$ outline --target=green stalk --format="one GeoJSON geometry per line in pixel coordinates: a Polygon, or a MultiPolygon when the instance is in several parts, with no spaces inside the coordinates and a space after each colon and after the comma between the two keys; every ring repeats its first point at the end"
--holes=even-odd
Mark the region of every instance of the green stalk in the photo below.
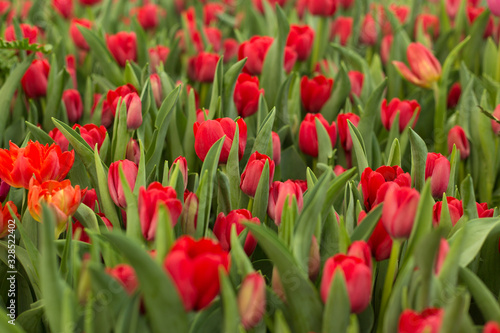
{"type": "Polygon", "coordinates": [[[435,101],[434,129],[434,137],[435,151],[444,155],[447,153],[447,146],[445,129],[446,117],[446,87],[441,87],[442,89],[440,89],[439,85],[434,81],[432,88],[434,93],[435,101]],[[444,91],[440,91],[443,89],[444,91]]]}
{"type": "Polygon", "coordinates": [[[252,212],[254,198],[251,197],[249,200],[247,210],[251,212],[252,212]]]}
{"type": "Polygon", "coordinates": [[[313,73],[320,54],[321,42],[323,38],[323,32],[324,32],[327,19],[326,17],[319,17],[318,27],[317,27],[315,40],[311,56],[310,71],[313,73]]]}
{"type": "Polygon", "coordinates": [[[498,49],[497,58],[496,75],[496,81],[499,82],[500,82],[500,46],[499,44],[497,51],[498,49]]]}
{"type": "Polygon", "coordinates": [[[208,93],[209,87],[209,83],[201,83],[200,92],[200,107],[204,107],[208,104],[206,104],[206,100],[208,93]]]}
{"type": "Polygon", "coordinates": [[[383,329],[383,323],[384,317],[386,310],[388,301],[391,294],[394,280],[397,271],[398,265],[398,261],[401,247],[403,240],[398,239],[394,239],[391,251],[390,257],[383,289],[378,325],[377,332],[381,333],[383,329]]]}

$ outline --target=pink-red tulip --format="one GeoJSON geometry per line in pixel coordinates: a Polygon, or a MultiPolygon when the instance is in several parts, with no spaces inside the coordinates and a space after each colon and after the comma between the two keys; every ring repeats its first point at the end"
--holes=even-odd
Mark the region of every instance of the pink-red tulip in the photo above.
{"type": "Polygon", "coordinates": [[[191,80],[200,82],[204,82],[209,83],[213,81],[215,74],[216,67],[219,60],[219,55],[214,53],[202,52],[195,56],[191,57],[188,61],[188,75],[191,80]]]}
{"type": "Polygon", "coordinates": [[[257,325],[262,319],[265,313],[266,307],[266,283],[264,278],[259,272],[254,272],[247,275],[242,282],[237,298],[238,308],[242,324],[245,330],[249,330],[257,325]]]}
{"type": "Polygon", "coordinates": [[[68,89],[63,92],[62,99],[63,103],[64,103],[68,119],[72,123],[73,123],[79,120],[83,113],[83,103],[79,92],[75,89],[68,89]]]}
{"type": "Polygon", "coordinates": [[[185,190],[184,195],[184,204],[183,209],[181,213],[180,219],[181,223],[181,227],[183,234],[194,236],[196,231],[199,202],[199,200],[195,193],[185,190]]]}
{"type": "Polygon", "coordinates": [[[281,143],[279,135],[275,132],[273,130],[272,135],[272,139],[273,153],[272,160],[274,161],[275,165],[279,165],[281,161],[281,143]]]}
{"type": "MultiPolygon", "coordinates": [[[[491,120],[492,128],[494,134],[499,135],[500,135],[500,123],[496,122],[495,120],[491,120]]],[[[493,113],[492,114],[496,119],[500,120],[500,103],[495,109],[493,113]]]]}
{"type": "MultiPolygon", "coordinates": [[[[484,333],[500,333],[500,324],[498,323],[493,321],[489,321],[489,323],[488,321],[484,327],[483,332],[484,333]]],[[[500,15],[496,15],[499,16],[500,16],[500,15]]]]}
{"type": "Polygon", "coordinates": [[[450,249],[449,243],[448,243],[446,239],[442,238],[440,241],[440,245],[437,256],[435,261],[434,270],[434,274],[439,275],[439,272],[440,273],[447,256],[450,249]]]}
{"type": "Polygon", "coordinates": [[[349,70],[348,75],[350,81],[351,89],[351,96],[354,95],[358,97],[360,97],[362,91],[364,79],[364,75],[362,72],[356,71],[350,71],[349,70]]]}
{"type": "Polygon", "coordinates": [[[73,0],[52,0],[52,6],[63,18],[68,19],[72,16],[73,8],[73,0]]]}
{"type": "Polygon", "coordinates": [[[415,190],[408,187],[400,187],[393,183],[386,193],[384,203],[382,214],[382,221],[386,230],[392,238],[399,239],[408,239],[412,230],[420,196],[418,191],[415,190]]]}
{"type": "Polygon", "coordinates": [[[291,180],[284,181],[286,182],[275,181],[270,188],[268,206],[268,214],[270,218],[274,220],[275,223],[278,227],[281,223],[282,213],[286,200],[288,200],[288,205],[290,208],[294,197],[296,199],[299,212],[302,210],[303,204],[303,191],[299,184],[291,180]]]}
{"type": "Polygon", "coordinates": [[[154,47],[153,47],[148,50],[151,67],[152,71],[156,73],[156,68],[161,64],[165,63],[167,59],[170,52],[170,48],[163,46],[159,45],[154,47]]]}
{"type": "Polygon", "coordinates": [[[143,6],[137,9],[137,19],[139,23],[144,30],[154,30],[158,26],[160,13],[161,12],[160,7],[152,3],[150,3],[143,6]]]}
{"type": "Polygon", "coordinates": [[[334,40],[335,38],[339,39],[341,45],[345,46],[352,34],[353,25],[354,19],[351,17],[344,17],[340,16],[342,17],[338,17],[332,22],[330,34],[330,40],[334,40]]]}
{"type": "Polygon", "coordinates": [[[499,2],[495,0],[487,0],[487,3],[489,8],[493,15],[500,17],[500,2],[499,2]]]}
{"type": "Polygon", "coordinates": [[[220,3],[212,2],[214,3],[206,3],[203,7],[203,19],[205,26],[209,26],[213,21],[214,23],[218,21],[218,15],[224,13],[225,11],[225,7],[220,3]]]}
{"type": "MultiPolygon", "coordinates": [[[[3,238],[8,235],[10,230],[12,230],[13,229],[9,229],[9,225],[14,218],[21,219],[19,214],[18,213],[17,208],[13,202],[9,201],[2,205],[2,202],[0,202],[0,239],[3,238]],[[10,212],[9,208],[11,209],[14,214],[14,217],[10,212]]],[[[14,227],[15,229],[15,225],[14,223],[14,227]]]]}
{"type": "Polygon", "coordinates": [[[460,125],[455,125],[448,133],[448,150],[451,155],[454,144],[460,152],[460,158],[463,160],[467,158],[470,154],[470,150],[469,143],[464,130],[460,125]]]}
{"type": "Polygon", "coordinates": [[[381,117],[382,123],[387,130],[389,131],[393,125],[395,119],[397,114],[399,113],[399,132],[402,133],[407,126],[414,127],[418,119],[421,109],[419,103],[415,100],[400,100],[397,98],[393,98],[389,104],[388,104],[386,99],[383,100],[381,107],[381,117]],[[415,117],[413,124],[409,124],[412,117],[415,117]]]}
{"type": "Polygon", "coordinates": [[[440,198],[447,189],[449,180],[451,166],[449,160],[444,156],[440,154],[436,153],[428,153],[426,163],[425,175],[425,179],[431,178],[431,190],[433,197],[440,198]]]}
{"type": "Polygon", "coordinates": [[[223,41],[224,59],[224,63],[231,61],[235,56],[236,58],[238,54],[239,44],[237,40],[232,38],[228,38],[223,41]]]}
{"type": "MultiPolygon", "coordinates": [[[[39,32],[37,27],[36,26],[32,26],[28,24],[21,23],[19,26],[20,26],[23,38],[27,38],[30,45],[37,42],[38,32],[39,32]]],[[[17,39],[16,33],[13,25],[9,25],[6,29],[4,34],[5,38],[5,41],[9,42],[16,41],[17,39]]]]}
{"type": "Polygon", "coordinates": [[[444,310],[436,308],[428,308],[419,313],[411,309],[407,309],[402,312],[399,319],[398,329],[398,333],[439,333],[443,318],[444,318],[444,310]]]}
{"type": "Polygon", "coordinates": [[[332,15],[336,12],[337,6],[337,1],[333,0],[308,0],[307,3],[307,8],[310,14],[311,14],[315,16],[322,16],[327,17],[334,16],[332,15]]]}
{"type": "Polygon", "coordinates": [[[136,34],[133,32],[128,33],[123,31],[113,35],[106,35],[106,41],[107,47],[114,58],[121,67],[125,67],[127,61],[137,61],[137,41],[136,34]]]}
{"type": "MultiPolygon", "coordinates": [[[[214,235],[217,237],[223,250],[228,251],[231,249],[231,230],[233,225],[235,225],[237,235],[239,235],[245,228],[242,222],[247,222],[256,224],[260,224],[260,220],[256,217],[252,217],[251,212],[245,209],[239,209],[229,212],[226,217],[223,212],[219,213],[215,222],[213,230],[214,235]]],[[[244,251],[249,256],[252,254],[256,247],[257,241],[250,232],[247,234],[244,245],[244,251]]]]}
{"type": "Polygon", "coordinates": [[[436,39],[439,37],[440,29],[440,25],[439,18],[433,14],[423,13],[418,15],[415,21],[415,35],[416,37],[421,30],[428,38],[436,39]]]}
{"type": "MultiPolygon", "coordinates": [[[[483,8],[477,8],[470,6],[468,6],[466,10],[468,21],[471,26],[474,22],[485,9],[483,8]]],[[[485,39],[493,35],[493,31],[494,27],[493,19],[490,16],[489,18],[483,34],[483,38],[485,39]]]]}
{"type": "Polygon", "coordinates": [[[384,64],[387,64],[390,59],[390,54],[394,38],[393,35],[387,35],[382,38],[380,49],[380,53],[381,59],[384,64]]]}
{"type": "Polygon", "coordinates": [[[362,24],[361,28],[360,37],[359,39],[362,44],[372,46],[376,44],[378,36],[378,28],[374,18],[373,17],[370,13],[367,13],[364,18],[362,24]]]}
{"type": "Polygon", "coordinates": [[[111,276],[118,281],[125,291],[131,296],[137,289],[139,285],[139,281],[133,268],[126,264],[120,264],[112,268],[107,268],[106,270],[107,274],[111,276]]]}
{"type": "Polygon", "coordinates": [[[341,144],[344,150],[348,152],[352,150],[353,145],[351,136],[348,125],[348,120],[355,126],[357,126],[361,118],[357,115],[352,113],[346,113],[344,114],[339,114],[337,118],[337,122],[340,139],[341,144]]]}
{"type": "Polygon", "coordinates": [[[109,167],[108,176],[108,186],[111,198],[116,205],[122,208],[126,208],[127,205],[119,171],[119,166],[122,166],[125,177],[130,188],[133,190],[136,180],[138,171],[138,167],[134,162],[127,160],[122,160],[111,163],[109,167]]]}
{"type": "Polygon", "coordinates": [[[184,188],[185,191],[188,184],[188,169],[186,157],[180,156],[175,159],[170,168],[169,173],[169,178],[171,175],[172,170],[175,164],[178,168],[183,178],[184,188]]]}
{"type": "Polygon", "coordinates": [[[407,49],[407,57],[410,69],[403,63],[398,61],[393,61],[393,63],[396,68],[405,79],[418,86],[425,88],[430,88],[441,76],[442,70],[441,65],[434,55],[423,45],[419,43],[411,43],[407,49]]]}
{"type": "Polygon", "coordinates": [[[246,167],[241,176],[240,189],[246,194],[251,197],[254,197],[266,162],[269,164],[269,186],[271,185],[274,175],[275,165],[273,160],[267,156],[256,151],[256,152],[251,155],[246,166],[246,167]]]}
{"type": "MultiPolygon", "coordinates": [[[[447,197],[447,203],[450,216],[453,227],[463,215],[463,206],[461,201],[453,197],[447,197]]],[[[440,221],[443,202],[439,201],[434,204],[433,209],[433,225],[438,226],[440,221]]]]}
{"type": "Polygon", "coordinates": [[[83,50],[89,50],[89,46],[79,29],[78,27],[81,26],[90,29],[92,25],[92,22],[86,19],[82,19],[74,18],[71,20],[70,29],[70,35],[76,47],[83,50]]]}
{"type": "Polygon", "coordinates": [[[35,59],[25,73],[21,80],[21,84],[26,95],[29,98],[35,99],[46,96],[47,90],[48,78],[50,70],[50,66],[49,62],[45,59],[41,60],[35,59]]]}
{"type": "Polygon", "coordinates": [[[331,92],[334,81],[330,78],[326,78],[324,75],[319,75],[309,80],[307,76],[303,77],[300,84],[301,88],[301,96],[302,104],[307,112],[312,113],[318,113],[331,96],[331,92]]]}
{"type": "Polygon", "coordinates": [[[317,157],[319,152],[318,137],[316,129],[316,124],[315,120],[318,119],[322,125],[323,125],[330,137],[332,147],[334,147],[336,142],[337,136],[337,129],[334,121],[330,126],[321,114],[316,114],[308,113],[305,118],[302,122],[300,126],[299,133],[299,147],[302,152],[308,155],[313,157],[317,157]]]}
{"type": "Polygon", "coordinates": [[[294,51],[297,53],[297,58],[299,61],[303,61],[307,60],[311,52],[313,44],[315,34],[313,29],[307,25],[300,25],[292,24],[290,27],[290,31],[287,39],[286,46],[290,47],[294,51]]]}

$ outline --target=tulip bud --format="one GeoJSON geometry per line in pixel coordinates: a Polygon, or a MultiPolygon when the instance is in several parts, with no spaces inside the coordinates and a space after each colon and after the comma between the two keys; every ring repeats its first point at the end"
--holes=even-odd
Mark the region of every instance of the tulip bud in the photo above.
{"type": "Polygon", "coordinates": [[[457,125],[451,129],[448,134],[448,150],[451,155],[453,149],[453,145],[456,145],[457,149],[459,149],[460,153],[460,157],[463,161],[469,156],[470,152],[469,142],[468,141],[464,130],[461,126],[457,125]]]}
{"type": "MultiPolygon", "coordinates": [[[[31,44],[37,43],[38,29],[36,26],[31,26],[28,24],[21,23],[19,26],[21,29],[22,34],[23,38],[27,38],[28,39],[28,43],[31,44]]],[[[5,41],[9,42],[16,41],[17,37],[15,32],[14,25],[11,25],[6,28],[4,35],[5,37],[5,41]]]]}
{"type": "Polygon", "coordinates": [[[390,54],[394,38],[393,35],[387,35],[382,38],[380,49],[380,53],[381,59],[384,64],[387,64],[390,58],[390,54]]]}
{"type": "Polygon", "coordinates": [[[10,185],[1,179],[0,180],[0,203],[4,202],[7,197],[10,190],[10,185]]]}
{"type": "Polygon", "coordinates": [[[500,2],[499,2],[496,0],[487,0],[487,3],[489,8],[493,15],[500,17],[500,2]]]}
{"type": "Polygon", "coordinates": [[[52,5],[53,7],[63,18],[68,19],[72,16],[73,6],[73,1],[71,0],[52,0],[52,5]]]}
{"type": "Polygon", "coordinates": [[[367,243],[363,241],[354,241],[349,248],[348,251],[347,255],[350,256],[356,257],[362,260],[370,269],[371,271],[372,267],[372,260],[371,256],[370,249],[367,243]]]}
{"type": "Polygon", "coordinates": [[[337,3],[337,1],[333,0],[309,0],[307,3],[307,7],[310,14],[315,16],[319,16],[328,17],[333,16],[336,11],[337,3]]]}
{"type": "Polygon", "coordinates": [[[181,223],[181,227],[183,234],[189,235],[194,237],[197,225],[197,221],[199,202],[198,198],[195,193],[186,190],[184,193],[184,204],[182,212],[180,217],[181,223]]]}
{"type": "Polygon", "coordinates": [[[150,75],[150,81],[151,87],[157,108],[161,108],[160,107],[162,103],[163,99],[162,93],[163,95],[161,81],[159,76],[155,73],[150,75]]]}
{"type": "Polygon", "coordinates": [[[247,58],[243,71],[251,75],[258,75],[261,73],[265,57],[269,48],[273,42],[273,38],[266,36],[254,36],[248,41],[244,42],[239,46],[238,55],[238,60],[243,60],[241,59],[247,58]]]}
{"type": "Polygon", "coordinates": [[[447,102],[447,108],[450,109],[455,108],[457,105],[461,95],[461,86],[459,82],[455,82],[451,87],[448,95],[447,102]]]}
{"type": "Polygon", "coordinates": [[[275,164],[275,165],[279,165],[281,160],[281,143],[279,135],[275,132],[273,130],[272,135],[273,157],[272,158],[275,164]]]}
{"type": "Polygon", "coordinates": [[[352,34],[353,24],[353,17],[344,17],[340,16],[335,19],[331,24],[330,39],[331,41],[338,37],[341,45],[343,46],[347,45],[347,43],[352,34]]]}
{"type": "Polygon", "coordinates": [[[170,48],[163,46],[159,45],[154,47],[153,47],[148,50],[150,62],[150,64],[152,72],[156,72],[156,69],[158,66],[166,61],[170,52],[170,48]]]}
{"type": "Polygon", "coordinates": [[[129,33],[125,32],[118,32],[117,34],[111,35],[106,35],[106,43],[108,48],[112,55],[121,67],[125,67],[127,61],[137,61],[137,43],[136,34],[133,32],[129,33]]]}
{"type": "Polygon", "coordinates": [[[238,77],[234,90],[233,99],[238,113],[241,117],[245,118],[250,116],[254,114],[258,111],[259,103],[260,96],[264,94],[264,89],[259,89],[259,81],[258,77],[253,77],[245,73],[241,73],[238,77]]]}
{"type": "Polygon", "coordinates": [[[126,152],[126,159],[131,161],[138,165],[140,161],[140,149],[139,145],[136,140],[131,138],[127,145],[126,152]]]}
{"type": "Polygon", "coordinates": [[[224,55],[224,63],[228,62],[238,55],[239,44],[238,41],[232,38],[226,38],[223,43],[224,55]]]}
{"type": "MultiPolygon", "coordinates": [[[[14,218],[21,219],[20,215],[18,213],[17,208],[13,202],[11,201],[7,201],[2,207],[2,202],[0,202],[0,239],[3,238],[9,234],[9,225],[14,218]],[[11,209],[15,216],[11,215],[9,208],[11,209]]],[[[14,228],[16,227],[14,223],[14,228]]],[[[4,182],[2,185],[5,184],[4,182]]]]}
{"type": "Polygon", "coordinates": [[[442,69],[440,63],[432,53],[423,45],[419,43],[410,43],[407,49],[407,57],[411,70],[404,63],[397,61],[393,61],[393,63],[396,68],[405,79],[418,86],[425,88],[429,88],[441,77],[442,69]]]}
{"type": "Polygon", "coordinates": [[[382,214],[382,221],[386,230],[392,238],[397,239],[403,238],[408,239],[412,230],[420,196],[417,190],[406,187],[400,187],[395,184],[391,184],[392,186],[388,190],[385,196],[384,204],[382,214]]]}
{"type": "Polygon", "coordinates": [[[188,75],[190,79],[194,81],[211,83],[214,79],[216,67],[219,60],[219,55],[212,53],[202,52],[195,56],[190,58],[188,62],[188,75]]]}
{"type": "Polygon", "coordinates": [[[318,276],[320,269],[321,260],[320,255],[320,251],[319,247],[318,242],[315,236],[313,236],[311,241],[311,245],[309,253],[308,266],[308,276],[311,281],[315,281],[318,276]]]}
{"type": "MultiPolygon", "coordinates": [[[[493,131],[496,135],[500,135],[500,123],[496,122],[495,120],[491,120],[492,128],[493,131]]],[[[500,121],[500,103],[495,109],[492,115],[497,119],[499,119],[500,121]]]]}
{"type": "Polygon", "coordinates": [[[158,217],[160,205],[164,205],[167,209],[172,226],[176,225],[183,206],[178,198],[177,200],[177,193],[172,187],[168,186],[164,187],[158,182],[153,182],[146,188],[142,186],[139,190],[138,208],[142,234],[147,241],[151,241],[155,239],[158,222],[158,217]]]}
{"type": "Polygon", "coordinates": [[[339,134],[342,146],[345,151],[350,152],[352,149],[353,144],[347,121],[348,119],[355,126],[357,126],[361,118],[357,115],[352,113],[347,113],[345,114],[339,114],[337,118],[337,123],[339,131],[339,134]]]}
{"type": "Polygon", "coordinates": [[[493,217],[494,212],[494,208],[488,209],[488,204],[486,203],[476,203],[476,206],[479,218],[486,218],[493,217]]]}
{"type": "Polygon", "coordinates": [[[399,319],[398,332],[423,332],[436,333],[440,332],[441,325],[445,314],[443,309],[433,308],[428,308],[419,313],[411,309],[407,309],[402,312],[399,319]]]}
{"type": "MultiPolygon", "coordinates": [[[[466,10],[468,21],[471,26],[474,22],[485,9],[483,8],[477,8],[470,6],[468,6],[466,10]]],[[[489,18],[483,34],[483,38],[486,39],[491,36],[493,35],[494,24],[492,19],[491,16],[489,18]]]]}
{"type": "Polygon", "coordinates": [[[108,186],[111,198],[115,204],[121,208],[126,208],[127,206],[123,188],[121,181],[119,170],[119,166],[121,165],[123,169],[124,174],[130,188],[134,189],[138,171],[137,165],[131,161],[127,160],[121,160],[111,163],[108,172],[108,186]]]}
{"type": "Polygon", "coordinates": [[[286,303],[287,301],[285,292],[281,282],[281,278],[280,277],[279,272],[276,266],[273,266],[272,276],[271,285],[274,292],[282,301],[282,302],[286,303]]]}
{"type": "Polygon", "coordinates": [[[70,28],[70,35],[76,47],[83,50],[89,50],[89,46],[79,29],[78,26],[81,26],[90,29],[92,25],[92,22],[88,20],[84,19],[73,18],[71,21],[70,28]]]}
{"type": "Polygon", "coordinates": [[[220,3],[206,3],[203,7],[203,20],[205,25],[208,26],[213,22],[217,22],[218,20],[218,15],[224,13],[225,9],[223,5],[220,3]]]}
{"type": "Polygon", "coordinates": [[[36,99],[40,97],[45,97],[47,92],[47,87],[48,79],[50,68],[48,61],[44,59],[42,60],[35,59],[25,73],[21,80],[22,87],[27,97],[32,99],[36,99]]]}
{"type": "Polygon", "coordinates": [[[139,95],[134,92],[126,95],[123,99],[123,103],[127,104],[126,105],[127,111],[127,128],[130,130],[134,130],[140,127],[142,123],[142,104],[139,95]]]}
{"type": "MultiPolygon", "coordinates": [[[[367,243],[372,255],[377,261],[381,261],[389,258],[392,247],[393,242],[391,237],[387,232],[383,224],[381,218],[377,223],[375,228],[372,233],[367,243]]],[[[365,211],[360,211],[358,218],[358,226],[367,215],[365,211]]]]}
{"type": "Polygon", "coordinates": [[[348,170],[344,168],[340,165],[335,165],[335,167],[333,169],[334,174],[337,176],[338,176],[348,170]]]}
{"type": "Polygon", "coordinates": [[[274,162],[267,156],[256,152],[251,155],[249,159],[246,167],[241,176],[240,189],[246,194],[251,197],[254,197],[257,189],[258,184],[260,180],[264,166],[267,161],[269,165],[269,187],[271,184],[274,176],[275,166],[274,162]]]}
{"type": "Polygon", "coordinates": [[[302,122],[300,126],[299,133],[299,147],[302,152],[308,155],[313,157],[317,157],[319,152],[318,135],[317,135],[315,118],[319,120],[326,130],[330,137],[332,147],[334,147],[336,142],[337,134],[337,128],[334,121],[330,126],[321,114],[316,114],[308,113],[305,118],[302,122]]]}
{"type": "Polygon", "coordinates": [[[84,5],[85,6],[92,6],[100,3],[103,0],[79,0],[80,4],[84,5]]]}
{"type": "Polygon", "coordinates": [[[351,87],[351,96],[354,95],[358,97],[360,97],[362,90],[364,79],[364,75],[362,72],[356,71],[349,71],[348,76],[350,81],[351,87]]]}
{"type": "Polygon", "coordinates": [[[290,26],[290,30],[289,34],[287,38],[286,46],[290,47],[294,51],[297,53],[297,59],[300,61],[304,61],[308,59],[312,49],[314,40],[314,36],[315,34],[313,29],[307,25],[300,25],[292,24],[290,26]]]}
{"type": "MultiPolygon", "coordinates": [[[[463,206],[461,201],[453,197],[447,197],[447,203],[450,216],[453,227],[463,215],[463,206]]],[[[439,201],[434,204],[433,209],[433,224],[436,228],[438,226],[440,221],[443,201],[439,201]]]]}
{"type": "MultiPolygon", "coordinates": [[[[499,323],[493,321],[488,321],[484,327],[483,332],[484,333],[500,333],[500,324],[497,324],[499,323]]],[[[496,15],[499,16],[500,16],[500,15],[496,15]]]]}
{"type": "Polygon", "coordinates": [[[262,319],[264,315],[266,306],[266,284],[262,275],[256,271],[246,276],[243,281],[237,297],[238,308],[242,324],[245,330],[249,330],[257,325],[262,319]]]}
{"type": "Polygon", "coordinates": [[[433,197],[440,198],[447,189],[449,180],[451,166],[449,160],[444,156],[440,154],[436,153],[428,153],[426,163],[425,175],[425,179],[431,178],[431,190],[433,197]]]}
{"type": "Polygon", "coordinates": [[[139,23],[144,30],[154,30],[158,26],[159,22],[158,18],[160,11],[159,7],[156,5],[151,3],[145,5],[142,7],[138,8],[137,13],[137,19],[139,23]]]}
{"type": "Polygon", "coordinates": [[[377,26],[375,21],[373,17],[370,13],[367,13],[364,18],[362,23],[360,37],[360,43],[366,45],[372,46],[376,44],[378,36],[377,35],[377,26]]]}
{"type": "Polygon", "coordinates": [[[344,278],[350,302],[351,309],[351,313],[359,314],[369,305],[372,292],[371,288],[372,280],[372,271],[363,260],[357,257],[342,254],[338,254],[326,260],[324,267],[320,290],[320,294],[323,301],[326,303],[329,295],[331,286],[333,282],[335,274],[342,274],[344,278]]]}
{"type": "Polygon", "coordinates": [[[134,270],[131,266],[124,264],[120,264],[112,268],[107,268],[106,270],[107,274],[114,278],[117,282],[118,281],[125,291],[131,296],[137,289],[139,285],[139,282],[137,278],[136,274],[134,270]]]}
{"type": "Polygon", "coordinates": [[[460,0],[446,0],[445,5],[446,12],[449,17],[453,22],[458,12],[461,2],[460,0]]]}
{"type": "Polygon", "coordinates": [[[414,127],[418,119],[420,112],[420,105],[416,100],[402,101],[397,98],[392,99],[388,105],[386,99],[383,100],[381,107],[381,117],[382,123],[387,130],[390,131],[394,121],[397,113],[399,112],[399,133],[402,133],[407,126],[414,127]],[[413,124],[409,124],[413,116],[415,116],[413,124]]]}
{"type": "Polygon", "coordinates": [[[415,22],[415,26],[414,30],[415,34],[415,39],[419,31],[423,31],[423,32],[428,38],[437,39],[439,36],[440,22],[437,16],[430,14],[425,13],[417,15],[415,22]]]}
{"type": "Polygon", "coordinates": [[[450,249],[450,247],[446,239],[442,238],[440,242],[440,246],[438,252],[435,262],[434,269],[434,273],[435,275],[439,275],[447,255],[450,249]]]}
{"type": "MultiPolygon", "coordinates": [[[[223,250],[228,251],[231,249],[231,230],[233,225],[235,225],[237,235],[239,235],[245,228],[242,222],[247,222],[260,225],[260,220],[256,217],[252,217],[251,211],[244,209],[230,211],[226,217],[222,212],[218,215],[214,225],[213,232],[219,241],[223,250]]],[[[244,251],[249,257],[253,252],[257,244],[257,241],[250,232],[246,238],[244,245],[244,251]]]]}
{"type": "Polygon", "coordinates": [[[177,166],[183,178],[184,188],[184,190],[186,190],[188,183],[188,168],[186,158],[182,156],[178,156],[174,161],[171,166],[169,170],[169,179],[174,165],[178,165],[177,166]]]}
{"type": "Polygon", "coordinates": [[[318,113],[324,105],[329,99],[331,95],[332,86],[334,82],[333,79],[327,79],[324,75],[319,75],[310,80],[305,76],[302,78],[300,86],[301,88],[301,97],[302,103],[306,111],[310,113],[318,113]]]}
{"type": "Polygon", "coordinates": [[[283,208],[286,201],[288,198],[288,204],[290,208],[292,206],[293,196],[296,199],[299,212],[302,210],[303,204],[303,191],[299,184],[291,180],[288,180],[284,182],[274,181],[270,189],[268,205],[268,214],[270,218],[274,220],[275,223],[278,227],[281,223],[281,220],[283,208]]]}
{"type": "Polygon", "coordinates": [[[83,105],[80,94],[77,90],[73,89],[68,89],[63,92],[62,99],[64,103],[69,121],[73,123],[77,121],[82,116],[83,112],[83,105]]]}

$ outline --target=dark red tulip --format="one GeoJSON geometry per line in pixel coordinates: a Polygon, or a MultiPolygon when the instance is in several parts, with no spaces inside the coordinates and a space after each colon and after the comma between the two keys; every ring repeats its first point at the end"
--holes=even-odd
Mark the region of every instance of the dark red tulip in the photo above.
{"type": "Polygon", "coordinates": [[[244,118],[248,117],[252,115],[258,111],[259,102],[260,96],[264,94],[264,89],[259,89],[259,81],[258,77],[253,77],[245,73],[241,73],[239,76],[235,85],[233,97],[234,102],[239,115],[244,118]]]}
{"type": "Polygon", "coordinates": [[[269,187],[271,184],[274,176],[275,166],[274,161],[266,155],[258,153],[257,151],[251,155],[246,166],[246,167],[241,176],[240,189],[246,194],[251,197],[254,197],[259,182],[263,171],[264,166],[266,162],[269,164],[269,187]]]}
{"type": "Polygon", "coordinates": [[[47,92],[48,76],[49,76],[50,68],[49,62],[45,59],[41,60],[35,59],[25,73],[21,80],[21,84],[25,93],[28,98],[36,99],[41,97],[45,97],[47,92]]]}
{"type": "Polygon", "coordinates": [[[345,46],[352,34],[353,24],[353,17],[343,17],[338,17],[332,22],[330,34],[330,40],[334,40],[337,37],[341,45],[345,46]]]}
{"type": "Polygon", "coordinates": [[[301,25],[292,24],[290,27],[290,31],[287,39],[286,46],[290,47],[294,51],[297,53],[297,58],[299,61],[303,61],[307,60],[311,52],[314,40],[314,36],[315,34],[313,29],[307,25],[301,25]]]}
{"type": "Polygon", "coordinates": [[[106,43],[109,50],[112,55],[117,62],[121,67],[125,67],[127,61],[137,61],[137,43],[136,34],[133,32],[128,33],[123,31],[116,34],[106,36],[106,43]]]}
{"type": "Polygon", "coordinates": [[[82,116],[83,112],[83,103],[81,97],[79,93],[76,89],[68,89],[63,92],[62,99],[63,103],[64,103],[68,119],[72,123],[76,122],[82,116]]]}
{"type": "Polygon", "coordinates": [[[339,114],[337,118],[337,122],[341,144],[344,150],[348,152],[352,151],[352,144],[353,146],[352,140],[347,121],[349,120],[354,126],[358,125],[360,118],[358,115],[351,113],[344,114],[339,114]]]}
{"type": "Polygon", "coordinates": [[[306,111],[310,113],[318,113],[331,96],[331,92],[334,81],[333,80],[322,75],[319,75],[309,80],[307,76],[303,77],[301,81],[301,97],[302,103],[306,111]]]}
{"type": "Polygon", "coordinates": [[[216,67],[219,60],[219,55],[212,53],[202,52],[195,56],[190,58],[188,62],[188,75],[191,80],[200,82],[211,83],[214,79],[216,67]]]}
{"type": "Polygon", "coordinates": [[[330,137],[332,146],[333,147],[335,146],[337,135],[337,129],[334,121],[330,126],[321,114],[316,114],[308,113],[305,118],[302,122],[300,126],[299,133],[299,147],[302,152],[313,157],[317,157],[319,152],[318,137],[316,129],[315,119],[318,119],[325,128],[330,137]]]}
{"type": "MultiPolygon", "coordinates": [[[[245,228],[242,222],[247,222],[256,224],[260,224],[260,220],[256,217],[252,217],[251,212],[245,209],[240,209],[229,212],[226,217],[222,212],[218,215],[214,225],[213,232],[219,241],[221,246],[224,251],[229,251],[231,248],[231,230],[233,225],[235,225],[237,235],[239,235],[245,228]]],[[[247,234],[244,245],[244,251],[249,256],[252,254],[256,247],[257,241],[250,232],[247,234]]]]}
{"type": "Polygon", "coordinates": [[[397,113],[399,113],[399,132],[402,133],[407,126],[414,127],[418,119],[420,112],[420,107],[419,103],[415,100],[400,100],[394,97],[388,105],[386,98],[382,101],[381,110],[381,117],[382,123],[387,130],[390,131],[394,121],[397,113]],[[411,119],[415,116],[413,124],[409,124],[411,119]]]}
{"type": "Polygon", "coordinates": [[[333,0],[308,0],[307,3],[307,8],[310,14],[317,16],[321,16],[328,17],[333,16],[337,8],[337,1],[333,0]]]}

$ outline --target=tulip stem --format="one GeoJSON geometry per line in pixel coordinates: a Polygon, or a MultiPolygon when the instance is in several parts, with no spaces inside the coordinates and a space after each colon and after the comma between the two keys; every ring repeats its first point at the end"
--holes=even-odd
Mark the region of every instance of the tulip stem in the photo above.
{"type": "Polygon", "coordinates": [[[311,56],[310,71],[314,72],[317,61],[318,63],[320,52],[320,48],[322,47],[323,31],[324,29],[325,31],[325,26],[327,18],[323,17],[319,17],[319,21],[317,26],[315,39],[311,56]]]}
{"type": "MultiPolygon", "coordinates": [[[[207,83],[201,83],[200,92],[200,107],[206,107],[206,99],[208,94],[209,84],[207,83]]],[[[216,110],[209,110],[209,111],[213,112],[216,110]]]]}
{"type": "Polygon", "coordinates": [[[252,212],[254,198],[251,197],[249,200],[247,208],[248,211],[252,212]]]}
{"type": "Polygon", "coordinates": [[[499,43],[498,48],[497,62],[496,71],[496,79],[499,83],[500,81],[500,45],[499,43]]]}
{"type": "Polygon", "coordinates": [[[383,290],[382,296],[381,305],[379,316],[378,327],[377,332],[382,332],[383,328],[383,321],[385,314],[390,295],[391,295],[393,283],[397,272],[399,256],[402,243],[402,240],[397,239],[393,239],[393,243],[390,256],[389,263],[386,274],[383,290]]]}
{"type": "Polygon", "coordinates": [[[446,113],[446,87],[440,87],[445,90],[443,95],[438,84],[435,81],[432,86],[433,92],[434,92],[435,102],[434,127],[434,140],[435,150],[437,153],[446,154],[446,135],[445,131],[446,113]]]}

